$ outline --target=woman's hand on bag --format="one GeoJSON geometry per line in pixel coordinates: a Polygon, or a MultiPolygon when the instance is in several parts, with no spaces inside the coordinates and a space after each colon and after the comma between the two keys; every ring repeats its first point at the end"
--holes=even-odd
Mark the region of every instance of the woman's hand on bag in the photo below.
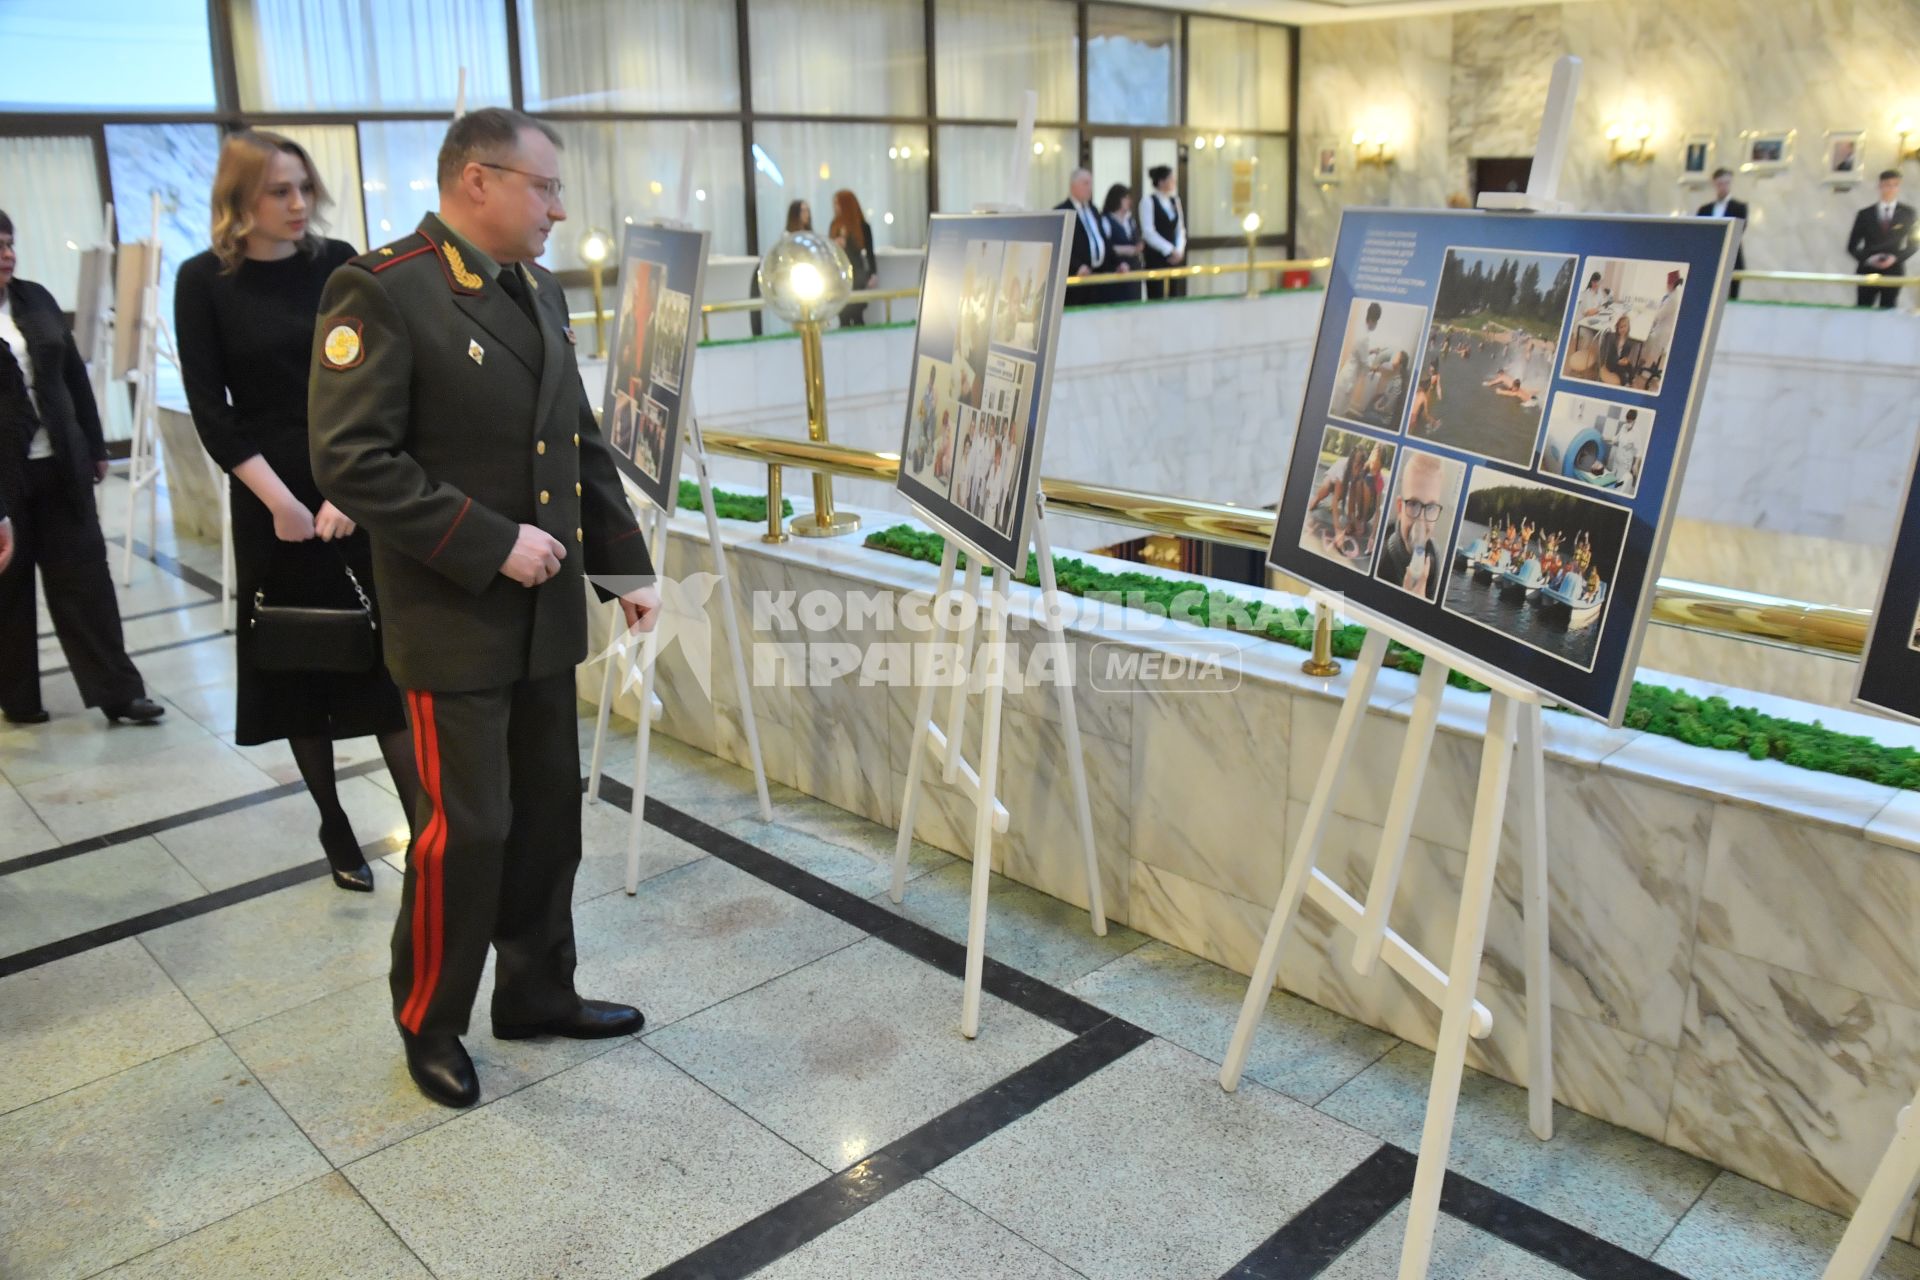
{"type": "Polygon", "coordinates": [[[302,542],[312,539],[316,534],[315,516],[302,504],[295,500],[274,508],[273,513],[275,536],[283,542],[302,542]]]}
{"type": "Polygon", "coordinates": [[[313,522],[314,530],[319,538],[326,541],[351,536],[356,530],[355,523],[329,501],[323,503],[313,522]]]}

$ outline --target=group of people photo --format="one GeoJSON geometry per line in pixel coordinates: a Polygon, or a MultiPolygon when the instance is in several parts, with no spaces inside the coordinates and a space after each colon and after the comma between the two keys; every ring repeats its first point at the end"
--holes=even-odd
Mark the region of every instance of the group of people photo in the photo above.
{"type": "Polygon", "coordinates": [[[1329,425],[1323,434],[1313,484],[1298,542],[1303,549],[1341,563],[1364,575],[1372,565],[1397,447],[1364,434],[1329,425]]]}

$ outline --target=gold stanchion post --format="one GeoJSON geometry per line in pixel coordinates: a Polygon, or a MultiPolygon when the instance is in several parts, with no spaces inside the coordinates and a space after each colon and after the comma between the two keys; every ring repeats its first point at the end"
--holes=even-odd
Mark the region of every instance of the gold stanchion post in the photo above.
{"type": "Polygon", "coordinates": [[[1301,670],[1308,675],[1323,678],[1338,675],[1342,669],[1331,654],[1332,611],[1326,604],[1316,606],[1316,613],[1312,655],[1301,663],[1301,670]]]}
{"type": "Polygon", "coordinates": [[[1246,297],[1253,298],[1259,296],[1258,277],[1255,267],[1257,260],[1257,237],[1262,221],[1260,214],[1256,211],[1247,213],[1242,223],[1247,238],[1247,268],[1246,297]]]}
{"type": "MultiPolygon", "coordinates": [[[[852,268],[843,248],[809,230],[785,235],[766,255],[759,268],[760,289],[770,308],[794,326],[801,343],[808,435],[814,443],[828,443],[827,410],[822,342],[822,325],[840,311],[852,289],[852,268]]],[[[806,537],[834,537],[857,531],[861,524],[857,515],[835,511],[830,473],[818,470],[813,474],[814,511],[796,515],[788,527],[793,534],[806,537]]]]}
{"type": "Polygon", "coordinates": [[[782,467],[778,464],[769,464],[767,480],[767,532],[761,536],[763,542],[778,544],[786,542],[790,539],[784,530],[783,507],[784,503],[782,467]]]}
{"type": "Polygon", "coordinates": [[[589,232],[581,241],[580,254],[589,267],[594,316],[596,358],[605,358],[607,353],[605,337],[605,311],[603,299],[603,268],[611,248],[610,238],[595,229],[589,232]]]}

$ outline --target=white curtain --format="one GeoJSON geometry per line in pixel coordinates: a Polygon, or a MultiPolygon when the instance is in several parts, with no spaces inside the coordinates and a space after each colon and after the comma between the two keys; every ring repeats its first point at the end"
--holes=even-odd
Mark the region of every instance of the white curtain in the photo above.
{"type": "Polygon", "coordinates": [[[1078,119],[1077,25],[1075,6],[1046,0],[936,0],[937,114],[947,117],[1017,119],[1026,89],[1038,91],[1037,119],[1054,121],[1078,119]]]}
{"type": "Polygon", "coordinates": [[[824,234],[832,221],[832,195],[841,188],[854,191],[873,229],[875,247],[912,248],[925,246],[927,211],[926,179],[928,138],[920,126],[773,122],[755,124],[755,143],[773,163],[756,171],[756,198],[760,242],[763,252],[784,234],[786,206],[794,199],[810,202],[814,229],[824,234]],[[776,183],[769,167],[781,175],[776,183]]]}
{"type": "MultiPolygon", "coordinates": [[[[568,218],[552,230],[545,262],[554,271],[581,268],[578,245],[590,229],[611,232],[617,245],[627,223],[676,218],[681,202],[679,186],[683,155],[689,145],[689,126],[683,122],[557,122],[565,144],[559,156],[568,218]]],[[[741,126],[730,122],[699,122],[692,127],[692,189],[685,200],[689,224],[710,232],[710,253],[721,255],[744,255],[746,248],[741,126]]]]}
{"type": "Polygon", "coordinates": [[[234,47],[242,106],[249,110],[449,109],[455,105],[460,68],[467,69],[466,106],[506,105],[511,99],[507,60],[507,16],[500,0],[232,0],[234,47]]]}
{"type": "Polygon", "coordinates": [[[425,213],[438,207],[437,157],[447,124],[436,121],[363,122],[359,125],[361,173],[361,188],[365,209],[365,231],[371,247],[381,245],[411,232],[425,213]]]}
{"type": "Polygon", "coordinates": [[[920,115],[925,113],[924,6],[921,0],[752,0],[750,30],[753,103],[756,111],[844,115],[920,115]]]}
{"type": "Polygon", "coordinates": [[[1094,122],[1165,126],[1178,123],[1179,16],[1142,9],[1093,5],[1088,10],[1087,72],[1088,119],[1094,122]]]}
{"type": "Polygon", "coordinates": [[[1208,128],[1278,130],[1290,129],[1289,85],[1291,33],[1285,28],[1195,16],[1189,21],[1188,122],[1208,128]]]}
{"type": "Polygon", "coordinates": [[[65,310],[75,310],[80,252],[104,240],[103,209],[93,142],[89,137],[49,136],[45,137],[0,137],[0,207],[13,219],[19,259],[18,273],[47,287],[65,310]]]}
{"type": "Polygon", "coordinates": [[[741,105],[734,5],[723,0],[519,0],[522,63],[528,109],[652,111],[737,110],[741,105]]]}
{"type": "MultiPolygon", "coordinates": [[[[1014,128],[1003,126],[942,126],[938,130],[939,162],[938,210],[944,213],[966,213],[978,204],[1004,201],[1014,128]]],[[[1077,130],[1035,129],[1032,140],[1039,149],[1031,158],[1027,207],[1043,210],[1066,198],[1070,175],[1079,163],[1079,138],[1077,130]]]]}
{"type": "Polygon", "coordinates": [[[361,252],[371,247],[367,237],[356,132],[352,125],[275,125],[265,127],[292,140],[306,150],[334,203],[323,215],[326,235],[351,243],[361,252]]]}
{"type": "Polygon", "coordinates": [[[90,111],[110,107],[210,110],[215,100],[209,36],[209,4],[203,0],[0,0],[0,49],[6,52],[6,74],[0,78],[0,109],[90,111]]]}

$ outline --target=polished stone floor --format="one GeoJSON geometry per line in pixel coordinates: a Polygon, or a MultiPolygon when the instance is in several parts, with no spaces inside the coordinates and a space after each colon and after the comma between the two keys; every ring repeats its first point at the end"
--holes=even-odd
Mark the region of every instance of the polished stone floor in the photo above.
{"type": "MultiPolygon", "coordinates": [[[[483,1105],[459,1114],[427,1104],[408,1083],[390,1020],[384,976],[403,821],[370,742],[341,743],[342,793],[362,840],[385,859],[370,897],[333,890],[314,842],[315,817],[284,749],[231,745],[231,649],[207,590],[217,555],[162,534],[165,564],[139,563],[122,598],[131,648],[169,717],[162,728],[109,727],[50,669],[51,725],[0,733],[0,1277],[370,1277],[1333,1277],[1372,1280],[1394,1275],[1430,1059],[1420,1050],[1286,996],[1274,996],[1245,1083],[1231,1096],[1215,1080],[1245,983],[1237,975],[1118,926],[1096,939],[1082,914],[1014,882],[995,882],[983,1031],[970,1043],[957,1034],[967,866],[923,846],[901,908],[883,893],[893,833],[777,786],[773,823],[761,822],[747,774],[656,737],[638,896],[621,893],[632,759],[616,745],[602,801],[584,809],[587,854],[576,896],[583,990],[643,1006],[646,1033],[613,1043],[497,1042],[475,1023],[483,1105]]],[[[1527,1134],[1523,1092],[1469,1073],[1432,1275],[1453,1280],[1680,1277],[1782,1280],[1817,1276],[1843,1225],[1831,1215],[1564,1108],[1550,1144],[1527,1134]]],[[[1920,1252],[1896,1244],[1879,1274],[1920,1280],[1920,1252]]]]}

